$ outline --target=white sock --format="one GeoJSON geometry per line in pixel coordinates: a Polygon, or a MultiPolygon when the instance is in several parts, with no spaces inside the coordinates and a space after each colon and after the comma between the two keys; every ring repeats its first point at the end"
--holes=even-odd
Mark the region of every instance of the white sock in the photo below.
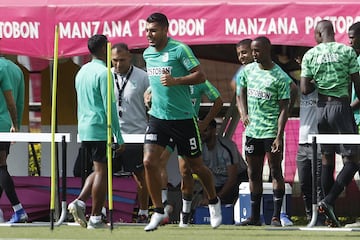
{"type": "Polygon", "coordinates": [[[12,206],[12,207],[14,211],[15,212],[21,210],[23,208],[20,202],[19,204],[12,206]]]}
{"type": "Polygon", "coordinates": [[[182,212],[185,213],[190,213],[191,209],[192,201],[187,201],[189,200],[182,199],[182,212]]]}
{"type": "Polygon", "coordinates": [[[163,203],[167,202],[168,198],[167,197],[168,193],[168,189],[166,188],[161,190],[162,198],[162,203],[163,203]]]}
{"type": "Polygon", "coordinates": [[[103,216],[104,214],[105,218],[107,215],[107,211],[105,207],[104,208],[103,206],[101,212],[103,216]]]}
{"type": "Polygon", "coordinates": [[[138,214],[139,215],[143,215],[148,216],[148,210],[146,209],[147,210],[139,209],[138,214]]]}

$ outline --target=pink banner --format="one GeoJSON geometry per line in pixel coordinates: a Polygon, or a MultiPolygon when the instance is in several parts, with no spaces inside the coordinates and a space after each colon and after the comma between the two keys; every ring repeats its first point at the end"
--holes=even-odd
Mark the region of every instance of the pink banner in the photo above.
{"type": "Polygon", "coordinates": [[[277,0],[265,4],[259,0],[235,2],[222,2],[211,0],[182,1],[182,6],[169,0],[150,0],[145,4],[142,0],[126,1],[105,0],[100,4],[90,1],[76,1],[69,3],[64,0],[35,0],[31,1],[23,0],[16,1],[4,0],[0,2],[0,48],[2,52],[51,59],[53,54],[54,31],[56,23],[59,27],[59,57],[66,57],[87,54],[87,39],[97,33],[108,35],[111,42],[127,42],[131,48],[143,48],[147,46],[145,31],[146,19],[151,12],[164,12],[170,20],[169,34],[191,45],[206,44],[234,44],[244,38],[252,38],[262,35],[267,35],[274,44],[305,46],[311,46],[315,44],[313,33],[313,29],[317,21],[324,19],[328,19],[332,21],[335,27],[337,41],[347,43],[347,29],[353,22],[360,21],[359,4],[357,0],[330,2],[323,0],[306,0],[295,3],[293,1],[277,0]]]}

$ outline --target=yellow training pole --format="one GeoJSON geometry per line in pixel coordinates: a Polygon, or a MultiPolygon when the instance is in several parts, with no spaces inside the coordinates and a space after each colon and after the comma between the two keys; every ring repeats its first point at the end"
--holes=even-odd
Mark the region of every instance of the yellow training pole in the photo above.
{"type": "Polygon", "coordinates": [[[107,126],[108,124],[107,133],[107,152],[108,174],[108,205],[109,209],[110,225],[110,230],[113,230],[113,199],[112,188],[113,190],[112,181],[112,129],[111,125],[112,119],[111,114],[112,116],[112,111],[111,107],[112,105],[113,87],[111,69],[111,44],[112,43],[108,42],[107,47],[107,84],[108,88],[107,89],[107,126]]]}
{"type": "Polygon", "coordinates": [[[51,187],[50,210],[50,214],[51,228],[53,231],[54,223],[54,218],[55,200],[56,178],[56,172],[55,155],[56,151],[55,146],[55,140],[56,112],[56,107],[57,79],[58,57],[58,27],[56,24],[55,28],[54,47],[53,75],[52,92],[52,99],[51,122],[51,187]]]}

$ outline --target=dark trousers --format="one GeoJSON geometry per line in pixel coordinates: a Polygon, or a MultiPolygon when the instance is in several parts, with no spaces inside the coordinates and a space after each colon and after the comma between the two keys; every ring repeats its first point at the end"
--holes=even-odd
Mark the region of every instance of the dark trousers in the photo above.
{"type": "MultiPolygon", "coordinates": [[[[306,214],[311,216],[312,208],[312,170],[312,155],[313,153],[311,144],[299,144],[297,155],[297,165],[300,185],[305,205],[306,214]]],[[[321,188],[321,165],[322,167],[321,158],[321,154],[318,150],[317,169],[317,200],[319,201],[324,198],[322,189],[321,188]]]]}

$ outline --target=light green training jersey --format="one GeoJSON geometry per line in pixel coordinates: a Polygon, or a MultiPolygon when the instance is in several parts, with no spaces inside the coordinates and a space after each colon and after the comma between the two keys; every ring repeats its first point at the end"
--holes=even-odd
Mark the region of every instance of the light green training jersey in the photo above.
{"type": "Polygon", "coordinates": [[[0,89],[1,87],[0,96],[0,132],[9,132],[12,125],[12,121],[6,102],[5,98],[3,94],[3,91],[11,90],[16,106],[17,113],[17,117],[18,129],[21,126],[24,107],[24,97],[25,89],[24,76],[22,71],[16,64],[9,60],[3,57],[0,57],[0,89]]]}
{"type": "Polygon", "coordinates": [[[349,76],[354,73],[359,71],[360,69],[356,59],[357,58],[355,50],[350,47],[340,43],[334,42],[329,42],[327,43],[321,43],[306,52],[302,61],[302,65],[301,76],[314,79],[315,80],[315,84],[318,89],[319,94],[336,97],[349,97],[349,92],[350,80],[349,76]]]}
{"type": "Polygon", "coordinates": [[[155,48],[150,46],[144,51],[143,56],[145,61],[150,84],[152,92],[152,104],[149,114],[159,119],[170,120],[190,119],[194,117],[195,113],[192,105],[189,86],[187,85],[163,86],[160,81],[160,77],[163,73],[164,70],[168,71],[174,78],[188,75],[193,68],[199,65],[199,61],[194,55],[191,49],[185,44],[168,37],[168,43],[164,49],[158,52],[155,48]]]}
{"type": "Polygon", "coordinates": [[[245,66],[240,76],[240,88],[247,88],[247,92],[248,114],[250,123],[246,128],[246,136],[254,138],[264,139],[265,138],[275,138],[278,130],[279,102],[281,100],[290,98],[290,85],[292,80],[276,63],[271,70],[264,70],[259,68],[258,63],[254,62],[245,66]]]}
{"type": "MultiPolygon", "coordinates": [[[[78,114],[78,133],[81,141],[107,141],[107,116],[108,112],[107,101],[108,92],[107,73],[106,63],[98,59],[93,59],[92,61],[82,66],[75,78],[75,85],[77,94],[78,114]]],[[[120,130],[117,110],[115,100],[114,92],[112,89],[111,94],[112,103],[111,106],[111,117],[112,131],[116,138],[118,143],[120,144],[124,143],[120,130]]],[[[111,82],[113,88],[113,78],[111,82]]]]}
{"type": "Polygon", "coordinates": [[[201,100],[202,100],[202,96],[204,95],[212,102],[214,102],[220,95],[219,91],[207,80],[203,83],[190,86],[190,91],[192,102],[196,115],[200,114],[199,113],[201,100]]]}

